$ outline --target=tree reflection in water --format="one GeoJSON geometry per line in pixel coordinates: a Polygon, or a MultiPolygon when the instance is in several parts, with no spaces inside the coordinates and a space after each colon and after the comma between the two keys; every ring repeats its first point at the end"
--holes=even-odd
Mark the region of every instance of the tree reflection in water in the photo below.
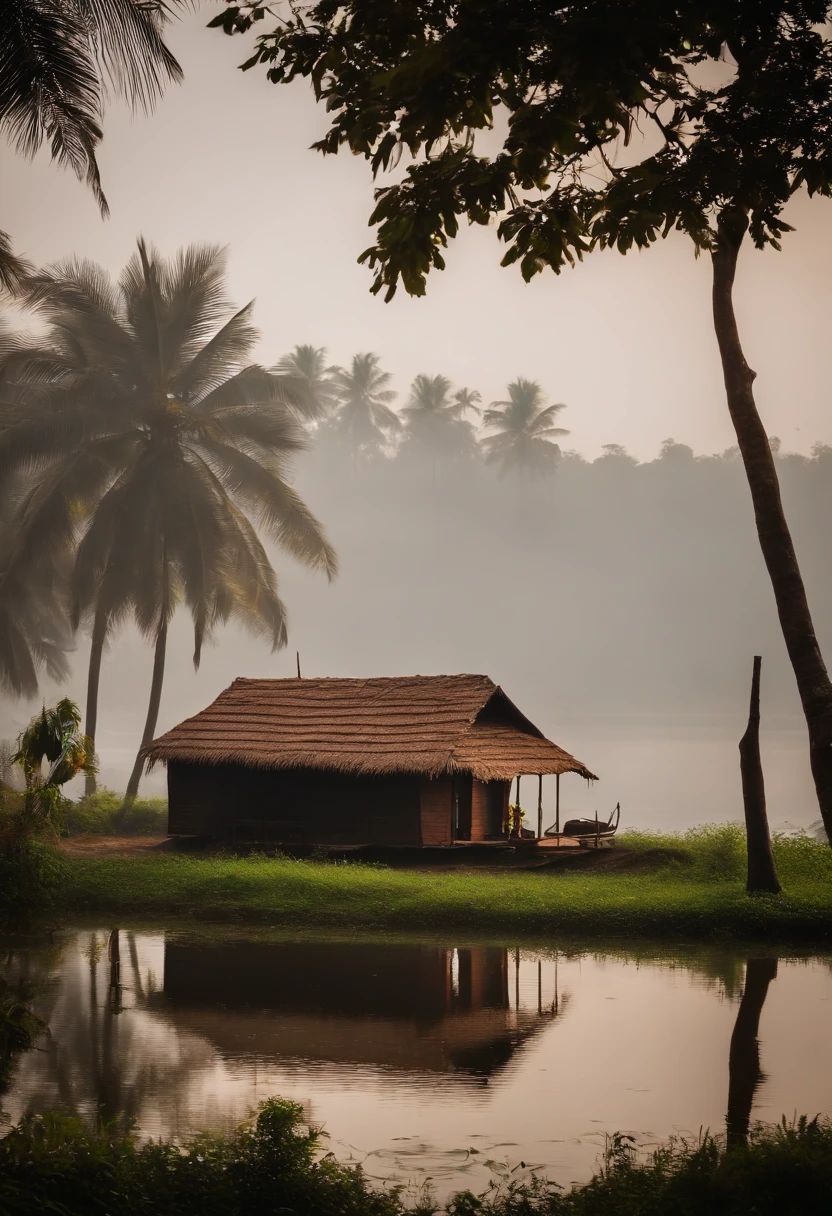
{"type": "Polygon", "coordinates": [[[49,1032],[38,1044],[39,1049],[18,1061],[17,1082],[26,1094],[19,1113],[57,1108],[99,1122],[125,1129],[141,1124],[146,1109],[155,1107],[160,1093],[174,1110],[187,1093],[193,1073],[213,1056],[209,1044],[172,1042],[169,1031],[147,1007],[155,988],[150,973],[142,980],[134,935],[112,930],[107,934],[84,932],[75,934],[57,949],[14,952],[7,962],[11,975],[28,968],[36,994],[34,1008],[49,1024],[49,1032]],[[132,970],[132,984],[124,985],[121,970],[121,937],[126,935],[132,970]]]}
{"type": "Polygon", "coordinates": [[[770,984],[777,976],[778,963],[775,957],[747,959],[744,988],[731,1039],[729,1055],[729,1089],[726,1125],[729,1146],[747,1143],[753,1102],[756,1090],[765,1077],[760,1065],[759,1022],[770,984]]]}
{"type": "Polygon", "coordinates": [[[136,1125],[162,1135],[187,1136],[204,1116],[216,1130],[228,1129],[250,1113],[244,1080],[254,1063],[289,1069],[322,1067],[370,1068],[382,1084],[398,1085],[396,1078],[417,1073],[425,1084],[483,1085],[503,1070],[524,1044],[568,1009],[568,996],[559,995],[552,959],[529,964],[520,1002],[516,953],[492,945],[454,948],[420,944],[222,942],[219,946],[143,937],[139,946],[133,933],[116,930],[78,933],[63,942],[61,950],[24,950],[6,960],[13,971],[35,973],[38,1011],[52,1027],[39,1052],[22,1059],[16,1069],[21,1105],[15,1104],[17,1114],[55,1108],[124,1128],[136,1125]],[[148,959],[164,960],[164,984],[158,991],[148,959]]]}

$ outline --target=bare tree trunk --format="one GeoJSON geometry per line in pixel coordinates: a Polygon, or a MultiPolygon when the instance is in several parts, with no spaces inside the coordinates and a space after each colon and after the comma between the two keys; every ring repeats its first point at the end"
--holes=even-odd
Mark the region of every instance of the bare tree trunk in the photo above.
{"type": "Polygon", "coordinates": [[[136,798],[144,766],[142,750],[154,738],[160,705],[165,664],[167,629],[167,620],[161,623],[157,636],[150,696],[146,720],[139,751],[127,786],[123,807],[125,811],[129,810],[136,798]]]}
{"type": "Polygon", "coordinates": [[[796,554],[782,505],[776,469],[768,438],[756,408],[752,387],[756,373],[747,364],[740,343],[732,297],[738,252],[747,227],[747,215],[734,209],[720,216],[718,245],[713,254],[713,312],[715,329],[720,351],[729,408],[749,484],[761,548],[773,588],[779,618],[789,657],[793,668],[808,729],[811,764],[821,815],[832,844],[832,687],[818,643],[796,554]]]}
{"type": "Polygon", "coordinates": [[[781,888],[776,872],[767,817],[764,777],[761,761],[759,739],[760,715],[760,682],[761,656],[754,656],[748,727],[739,744],[747,845],[747,882],[746,889],[748,893],[762,892],[779,893],[781,888]]]}
{"type": "MultiPolygon", "coordinates": [[[[107,618],[103,612],[97,611],[95,616],[92,634],[88,673],[86,709],[85,734],[95,743],[96,732],[100,675],[103,652],[107,633],[107,618]]],[[[96,774],[88,773],[85,780],[85,796],[90,796],[96,792],[97,787],[96,774]]]]}
{"type": "Polygon", "coordinates": [[[757,958],[747,960],[744,988],[731,1040],[729,1056],[729,1089],[726,1121],[728,1146],[744,1145],[747,1141],[754,1095],[763,1075],[760,1065],[758,1036],[760,1018],[770,983],[777,976],[777,958],[757,958]]]}

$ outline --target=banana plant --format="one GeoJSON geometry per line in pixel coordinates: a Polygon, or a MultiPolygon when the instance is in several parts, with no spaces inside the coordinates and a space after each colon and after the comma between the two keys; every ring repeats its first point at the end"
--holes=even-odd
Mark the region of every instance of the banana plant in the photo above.
{"type": "Polygon", "coordinates": [[[55,829],[58,811],[62,800],[61,787],[81,773],[90,774],[97,771],[93,743],[81,730],[81,714],[77,704],[64,697],[53,709],[44,708],[20,735],[12,762],[20,765],[25,779],[23,801],[16,828],[24,834],[32,834],[55,829]]]}

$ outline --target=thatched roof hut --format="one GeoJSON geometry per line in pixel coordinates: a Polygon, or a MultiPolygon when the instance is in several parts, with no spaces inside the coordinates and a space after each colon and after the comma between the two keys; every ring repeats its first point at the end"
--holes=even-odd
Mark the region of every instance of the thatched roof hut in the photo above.
{"type": "Polygon", "coordinates": [[[224,797],[251,803],[236,822],[271,824],[276,837],[322,835],[327,842],[450,843],[480,829],[480,839],[504,834],[509,782],[518,775],[575,773],[590,780],[594,775],[577,759],[547,739],[486,675],[456,675],[355,679],[236,679],[210,706],[151,743],[143,753],[151,765],[162,762],[169,766],[171,831],[204,830],[209,819],[216,830],[218,816],[204,812],[199,830],[192,814],[180,815],[187,801],[195,811],[200,798],[216,804],[218,786],[227,786],[224,797]],[[351,806],[361,806],[360,817],[388,822],[357,824],[351,806]],[[491,807],[476,825],[478,801],[491,807]],[[411,808],[405,829],[400,811],[406,802],[411,808]],[[310,812],[304,829],[300,803],[310,812]],[[421,813],[413,817],[413,791],[421,813]]]}

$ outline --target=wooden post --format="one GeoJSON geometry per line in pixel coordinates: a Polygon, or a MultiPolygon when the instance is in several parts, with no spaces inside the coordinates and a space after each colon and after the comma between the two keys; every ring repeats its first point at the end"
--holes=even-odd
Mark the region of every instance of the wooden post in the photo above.
{"type": "Polygon", "coordinates": [[[538,1014],[542,1016],[542,960],[538,958],[538,1014]]]}
{"type": "Polygon", "coordinates": [[[108,996],[110,1009],[115,1013],[119,1013],[121,1009],[120,947],[119,930],[115,929],[110,932],[108,943],[109,979],[109,991],[108,996]]]}
{"type": "Polygon", "coordinates": [[[781,889],[775,867],[767,818],[764,779],[759,746],[761,656],[754,656],[748,727],[739,744],[740,762],[747,840],[747,880],[746,889],[748,893],[762,892],[779,893],[781,889]]]}
{"type": "Polygon", "coordinates": [[[556,817],[555,826],[556,834],[559,835],[560,831],[560,776],[559,772],[556,776],[556,817]]]}
{"type": "Polygon", "coordinates": [[[599,846],[599,822],[597,808],[595,811],[595,848],[597,849],[599,846]]]}
{"type": "Polygon", "coordinates": [[[298,679],[301,679],[301,672],[299,655],[299,651],[296,651],[297,676],[298,679]]]}
{"type": "Polygon", "coordinates": [[[539,774],[538,809],[538,828],[537,835],[539,841],[543,836],[543,775],[539,774]]]}

